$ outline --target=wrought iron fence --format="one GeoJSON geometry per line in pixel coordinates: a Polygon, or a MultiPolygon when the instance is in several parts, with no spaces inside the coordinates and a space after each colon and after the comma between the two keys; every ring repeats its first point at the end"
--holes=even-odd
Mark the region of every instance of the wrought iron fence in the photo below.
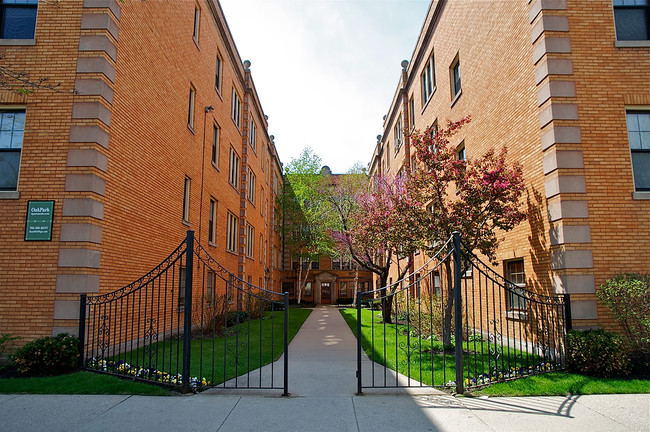
{"type": "Polygon", "coordinates": [[[178,387],[186,392],[211,387],[281,389],[288,395],[287,363],[288,355],[288,294],[275,293],[242,280],[229,272],[208,253],[194,238],[192,231],[188,231],[187,238],[159,265],[140,279],[120,289],[107,294],[94,296],[82,295],[80,302],[80,366],[85,369],[178,387]],[[273,361],[284,354],[283,371],[278,371],[273,361]],[[268,368],[261,367],[270,363],[268,368]]]}
{"type": "Polygon", "coordinates": [[[501,276],[466,248],[455,234],[427,264],[397,282],[370,292],[359,292],[357,298],[357,362],[358,393],[362,393],[363,388],[431,386],[455,388],[461,394],[465,389],[564,368],[565,336],[571,325],[569,295],[545,295],[527,290],[501,276]],[[368,354],[370,362],[363,362],[362,349],[368,354]]]}

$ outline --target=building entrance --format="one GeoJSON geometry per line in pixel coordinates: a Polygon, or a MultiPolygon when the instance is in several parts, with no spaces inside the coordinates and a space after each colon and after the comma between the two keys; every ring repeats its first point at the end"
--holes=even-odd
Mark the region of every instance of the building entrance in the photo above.
{"type": "Polygon", "coordinates": [[[321,303],[324,304],[331,304],[331,283],[329,282],[321,282],[321,303]]]}

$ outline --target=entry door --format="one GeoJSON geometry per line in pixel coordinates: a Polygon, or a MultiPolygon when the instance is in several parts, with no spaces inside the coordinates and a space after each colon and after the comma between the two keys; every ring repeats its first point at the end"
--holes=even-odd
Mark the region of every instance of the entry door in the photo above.
{"type": "Polygon", "coordinates": [[[321,303],[326,304],[331,304],[331,283],[329,282],[321,282],[321,303]]]}

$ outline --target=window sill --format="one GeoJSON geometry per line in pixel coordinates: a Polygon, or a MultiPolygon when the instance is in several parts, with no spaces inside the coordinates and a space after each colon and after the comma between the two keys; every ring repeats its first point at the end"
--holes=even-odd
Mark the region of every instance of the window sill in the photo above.
{"type": "Polygon", "coordinates": [[[613,45],[617,48],[649,48],[650,46],[650,40],[616,40],[613,45]]]}
{"type": "Polygon", "coordinates": [[[633,199],[636,200],[650,200],[650,191],[641,191],[639,192],[634,192],[633,195],[633,199]]]}
{"type": "Polygon", "coordinates": [[[526,321],[528,320],[528,316],[527,312],[518,310],[509,310],[511,311],[506,311],[505,315],[506,319],[520,321],[526,321]]]}
{"type": "Polygon", "coordinates": [[[34,39],[0,39],[0,46],[32,46],[36,45],[36,40],[34,39]]]}
{"type": "Polygon", "coordinates": [[[218,165],[213,162],[211,162],[211,163],[213,167],[214,168],[218,171],[220,172],[220,170],[218,166],[218,165]]]}
{"type": "Polygon", "coordinates": [[[0,191],[0,200],[6,199],[9,200],[16,200],[20,198],[20,192],[18,191],[0,191]]]}
{"type": "Polygon", "coordinates": [[[219,88],[215,86],[215,90],[220,100],[223,101],[223,99],[220,88],[219,88]]]}
{"type": "Polygon", "coordinates": [[[187,227],[191,226],[190,222],[186,220],[183,220],[182,223],[187,226],[189,226],[187,227]]]}
{"type": "Polygon", "coordinates": [[[208,241],[209,246],[216,247],[217,247],[217,244],[216,243],[212,241],[208,241]]]}
{"type": "Polygon", "coordinates": [[[193,36],[193,40],[198,50],[200,51],[200,47],[197,39],[195,36],[193,36]]]}
{"type": "Polygon", "coordinates": [[[455,96],[452,101],[450,105],[450,108],[452,108],[455,104],[462,94],[462,87],[457,94],[455,96]]]}
{"type": "Polygon", "coordinates": [[[188,124],[187,127],[190,132],[194,135],[196,135],[196,133],[191,125],[188,124]]]}

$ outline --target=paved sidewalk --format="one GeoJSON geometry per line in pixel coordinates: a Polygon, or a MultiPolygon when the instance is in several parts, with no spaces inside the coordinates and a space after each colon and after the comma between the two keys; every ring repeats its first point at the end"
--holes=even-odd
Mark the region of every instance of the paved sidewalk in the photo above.
{"type": "MultiPolygon", "coordinates": [[[[290,345],[289,360],[291,398],[280,397],[281,391],[210,390],[197,395],[165,397],[125,396],[0,395],[0,431],[220,431],[358,431],[378,432],[387,431],[634,431],[650,432],[650,395],[609,395],[558,397],[498,398],[456,398],[430,389],[409,394],[404,390],[381,391],[369,389],[364,396],[356,396],[356,351],[354,338],[336,308],[318,307],[312,313],[290,345]]],[[[369,361],[366,357],[363,368],[368,370],[369,361]]]]}

